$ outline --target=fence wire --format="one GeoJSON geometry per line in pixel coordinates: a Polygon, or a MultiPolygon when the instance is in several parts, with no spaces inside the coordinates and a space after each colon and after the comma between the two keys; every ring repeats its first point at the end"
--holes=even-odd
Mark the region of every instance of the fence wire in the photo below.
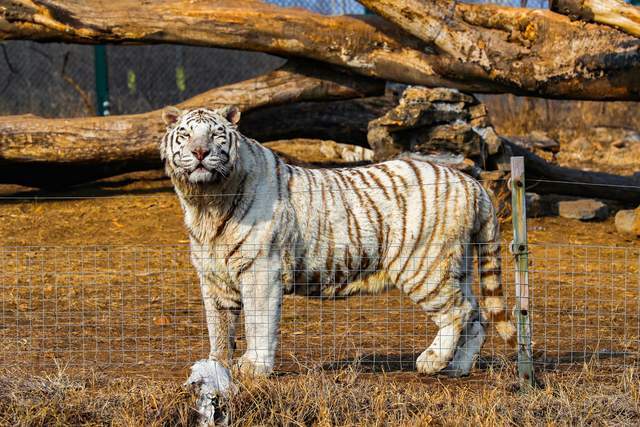
{"type": "Polygon", "coordinates": [[[533,303],[532,315],[533,335],[533,347],[536,363],[541,368],[548,369],[596,361],[602,365],[613,367],[638,366],[640,352],[640,249],[607,246],[530,244],[531,258],[530,277],[532,281],[533,303]]]}
{"type": "MultiPolygon", "coordinates": [[[[199,282],[192,264],[188,245],[122,246],[64,246],[2,247],[0,251],[0,365],[46,370],[61,365],[73,368],[181,376],[193,362],[209,355],[209,343],[199,282]]],[[[532,244],[530,248],[530,313],[532,320],[534,362],[537,370],[566,370],[584,363],[595,363],[608,371],[638,366],[640,349],[640,249],[603,246],[532,244]]],[[[350,366],[369,371],[415,371],[415,359],[427,348],[437,331],[424,312],[396,289],[377,295],[358,293],[346,298],[313,297],[294,295],[284,295],[276,370],[288,372],[317,368],[334,369],[350,366]]],[[[487,338],[474,372],[513,364],[516,350],[499,338],[491,324],[486,327],[487,338]]],[[[506,307],[514,307],[513,260],[505,244],[502,252],[506,307]]],[[[242,322],[238,328],[236,358],[247,348],[242,322]]],[[[473,286],[475,294],[479,294],[476,274],[473,286]]],[[[328,278],[329,287],[338,284],[328,278]]]]}

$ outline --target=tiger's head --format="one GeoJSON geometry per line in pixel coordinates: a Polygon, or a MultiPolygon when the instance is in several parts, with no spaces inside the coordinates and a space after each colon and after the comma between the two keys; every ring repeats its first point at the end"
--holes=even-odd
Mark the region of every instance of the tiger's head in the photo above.
{"type": "Polygon", "coordinates": [[[174,107],[166,107],[163,112],[163,120],[167,126],[167,130],[161,142],[160,153],[168,174],[172,177],[193,184],[203,184],[220,182],[228,178],[234,169],[238,156],[238,135],[236,126],[240,118],[240,111],[235,105],[216,110],[201,108],[189,110],[180,110],[174,107]]]}

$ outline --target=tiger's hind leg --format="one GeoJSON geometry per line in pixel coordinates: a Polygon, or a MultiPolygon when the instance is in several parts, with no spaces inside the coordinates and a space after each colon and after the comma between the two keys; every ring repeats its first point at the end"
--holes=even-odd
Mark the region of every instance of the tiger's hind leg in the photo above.
{"type": "Polygon", "coordinates": [[[464,328],[453,358],[446,369],[446,374],[452,377],[457,377],[469,375],[471,369],[484,343],[486,336],[484,325],[479,316],[477,310],[467,322],[464,328]]]}
{"type": "Polygon", "coordinates": [[[430,316],[432,320],[439,328],[434,340],[426,350],[420,354],[416,361],[417,371],[429,374],[439,372],[446,368],[454,356],[464,327],[468,322],[469,317],[473,311],[468,301],[459,294],[450,297],[452,303],[430,316]]]}
{"type": "Polygon", "coordinates": [[[461,281],[464,275],[463,268],[463,254],[462,247],[452,247],[441,253],[442,259],[437,266],[433,266],[419,282],[411,285],[408,293],[411,299],[422,307],[439,329],[432,343],[416,360],[416,367],[419,372],[431,374],[441,371],[448,366],[454,355],[464,328],[473,313],[472,303],[463,295],[461,281]]]}
{"type": "Polygon", "coordinates": [[[464,327],[454,355],[445,372],[450,376],[455,377],[468,375],[484,343],[486,337],[485,328],[485,323],[482,318],[479,309],[477,300],[472,288],[473,270],[473,251],[471,245],[465,246],[464,263],[464,275],[460,283],[462,292],[465,299],[470,303],[473,310],[469,318],[464,327]]]}

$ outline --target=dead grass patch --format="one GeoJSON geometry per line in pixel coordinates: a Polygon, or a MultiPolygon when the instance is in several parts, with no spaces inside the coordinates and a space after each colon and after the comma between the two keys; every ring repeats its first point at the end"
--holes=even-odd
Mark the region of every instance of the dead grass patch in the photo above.
{"type": "MultiPolygon", "coordinates": [[[[392,374],[368,374],[349,369],[337,372],[320,371],[265,379],[245,379],[240,382],[239,393],[225,405],[234,426],[258,425],[329,426],[380,425],[408,426],[419,425],[637,425],[640,420],[640,389],[638,372],[629,369],[614,377],[599,376],[597,367],[586,365],[572,376],[546,372],[540,376],[545,386],[539,389],[526,391],[520,389],[510,370],[490,372],[484,382],[430,379],[416,375],[409,379],[392,374]]],[[[73,375],[61,370],[50,376],[34,376],[24,371],[5,370],[0,373],[0,423],[4,425],[192,425],[196,422],[193,396],[176,381],[160,381],[141,377],[119,378],[97,373],[89,373],[73,375]]]]}

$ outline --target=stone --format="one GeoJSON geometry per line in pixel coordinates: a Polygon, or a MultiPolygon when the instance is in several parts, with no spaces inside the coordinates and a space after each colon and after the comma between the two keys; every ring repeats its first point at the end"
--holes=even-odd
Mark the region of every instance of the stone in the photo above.
{"type": "Polygon", "coordinates": [[[596,220],[605,220],[609,215],[609,211],[608,206],[599,200],[591,199],[577,199],[579,200],[562,201],[558,202],[558,212],[561,217],[573,219],[578,219],[583,221],[596,220]]]}
{"type": "Polygon", "coordinates": [[[560,143],[560,150],[556,157],[558,162],[562,166],[584,169],[589,168],[593,170],[623,175],[629,175],[637,170],[640,157],[640,132],[631,129],[610,127],[587,127],[579,130],[566,129],[559,132],[557,137],[560,143]]]}
{"type": "Polygon", "coordinates": [[[527,192],[525,195],[525,200],[527,212],[527,217],[532,218],[552,216],[558,216],[558,204],[557,200],[534,193],[527,192]]]}
{"type": "Polygon", "coordinates": [[[615,219],[615,224],[616,230],[620,233],[625,235],[629,235],[635,237],[640,237],[640,206],[634,210],[621,210],[616,214],[615,219]]]}
{"type": "Polygon", "coordinates": [[[336,159],[341,161],[354,163],[361,162],[369,162],[373,161],[374,155],[373,150],[366,148],[354,145],[338,143],[330,140],[321,141],[320,148],[320,152],[329,159],[336,159]]]}
{"type": "MultiPolygon", "coordinates": [[[[491,125],[485,108],[476,98],[453,89],[439,88],[429,88],[418,86],[407,86],[401,93],[398,104],[380,117],[369,122],[367,138],[369,144],[375,152],[375,160],[379,161],[393,158],[404,152],[411,152],[426,155],[437,155],[446,152],[468,158],[483,166],[488,155],[497,153],[502,146],[502,142],[491,125]]],[[[390,86],[388,90],[393,90],[399,93],[401,89],[390,86]]]]}

